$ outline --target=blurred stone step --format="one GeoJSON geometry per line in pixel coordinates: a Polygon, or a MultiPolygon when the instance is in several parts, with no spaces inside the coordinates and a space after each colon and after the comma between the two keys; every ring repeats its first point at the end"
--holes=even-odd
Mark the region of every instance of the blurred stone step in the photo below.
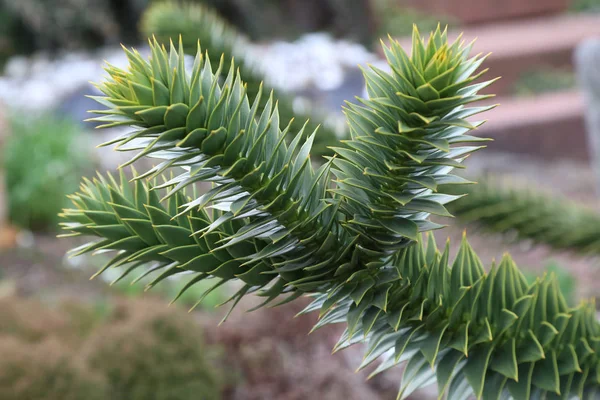
{"type": "Polygon", "coordinates": [[[562,13],[568,10],[569,0],[537,0],[533,1],[519,0],[505,0],[501,1],[495,0],[397,0],[400,6],[404,6],[438,15],[445,15],[450,16],[466,24],[478,23],[502,20],[513,18],[519,18],[543,15],[562,13]]]}
{"type": "Polygon", "coordinates": [[[585,107],[583,96],[577,90],[568,92],[561,92],[525,98],[500,98],[496,99],[499,106],[481,115],[479,119],[487,119],[486,123],[475,132],[478,136],[493,138],[493,142],[488,143],[488,149],[529,155],[533,157],[549,160],[563,160],[567,159],[576,160],[581,162],[589,160],[589,156],[584,117],[585,107]]]}
{"type": "MultiPolygon", "coordinates": [[[[466,27],[449,33],[449,37],[454,40],[462,30],[467,42],[477,39],[473,49],[473,53],[491,54],[485,63],[485,67],[491,69],[487,77],[503,77],[487,91],[501,95],[510,94],[515,84],[524,73],[542,68],[563,69],[569,70],[573,68],[573,53],[577,44],[589,37],[600,36],[600,14],[573,14],[569,15],[552,16],[466,27]]],[[[400,41],[405,48],[410,49],[410,38],[402,38],[400,41]]]]}

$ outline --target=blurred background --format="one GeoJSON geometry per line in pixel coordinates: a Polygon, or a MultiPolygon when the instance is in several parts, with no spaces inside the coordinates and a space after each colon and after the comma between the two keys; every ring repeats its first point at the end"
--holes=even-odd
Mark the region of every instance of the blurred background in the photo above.
{"type": "MultiPolygon", "coordinates": [[[[530,280],[547,270],[558,275],[565,295],[571,303],[600,294],[600,216],[597,164],[600,139],[600,49],[600,0],[209,0],[190,0],[186,4],[151,0],[0,0],[0,355],[0,398],[4,400],[105,399],[125,400],[258,399],[298,400],[311,398],[356,400],[395,398],[401,371],[395,369],[366,381],[369,371],[353,372],[363,356],[359,348],[329,355],[341,331],[331,326],[307,336],[316,316],[293,317],[307,302],[244,314],[254,303],[247,299],[224,325],[216,326],[226,310],[214,308],[236,288],[218,287],[190,315],[186,313],[209,288],[195,286],[173,305],[167,306],[185,283],[174,279],[144,294],[144,282],[132,285],[136,275],[110,283],[120,275],[109,272],[94,280],[88,280],[104,263],[103,256],[66,258],[66,251],[82,243],[80,239],[57,239],[60,210],[70,205],[66,195],[76,191],[82,176],[92,177],[96,171],[114,171],[126,158],[108,148],[95,148],[119,134],[119,129],[96,131],[86,111],[100,107],[84,96],[98,94],[91,82],[102,80],[104,61],[124,68],[127,61],[119,43],[147,52],[146,39],[153,34],[163,43],[182,34],[187,52],[195,52],[197,39],[217,60],[221,53],[234,56],[251,88],[264,80],[280,99],[281,118],[322,123],[313,158],[318,164],[328,144],[347,135],[340,106],[365,92],[359,65],[372,64],[387,70],[378,40],[389,35],[409,47],[413,23],[425,34],[442,22],[454,38],[462,31],[467,42],[476,38],[475,52],[489,53],[487,77],[503,76],[486,91],[498,95],[490,102],[502,105],[483,115],[489,121],[475,133],[495,140],[484,151],[469,157],[464,175],[487,184],[452,209],[458,218],[443,222],[451,225],[435,234],[440,243],[450,236],[456,246],[464,228],[486,265],[509,250],[530,280]]],[[[436,398],[436,388],[416,393],[413,398],[436,398]]]]}

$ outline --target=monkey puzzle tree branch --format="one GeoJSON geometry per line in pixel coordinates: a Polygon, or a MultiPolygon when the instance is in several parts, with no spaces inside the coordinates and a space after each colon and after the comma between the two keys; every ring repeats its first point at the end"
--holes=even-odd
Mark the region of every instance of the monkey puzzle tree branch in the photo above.
{"type": "Polygon", "coordinates": [[[74,252],[117,251],[106,267],[120,267],[126,274],[140,268],[159,274],[152,285],[171,275],[183,272],[194,274],[186,288],[203,279],[214,279],[216,286],[235,279],[244,282],[241,290],[232,296],[234,305],[247,293],[258,292],[270,301],[281,294],[289,294],[287,302],[307,292],[317,298],[304,312],[319,311],[320,319],[315,328],[334,322],[348,325],[335,349],[364,341],[368,346],[361,368],[386,355],[374,374],[406,361],[399,397],[405,397],[418,388],[437,381],[440,394],[452,399],[481,398],[595,398],[600,382],[600,331],[592,303],[568,308],[553,276],[545,276],[529,286],[508,255],[487,273],[465,238],[454,261],[450,262],[449,246],[438,252],[431,234],[426,245],[418,232],[438,227],[427,220],[430,214],[446,214],[444,204],[454,197],[440,185],[464,182],[449,173],[475,148],[458,144],[480,140],[466,134],[476,125],[464,119],[485,109],[464,106],[483,97],[475,93],[490,82],[471,85],[482,59],[470,58],[460,42],[448,44],[446,34],[438,29],[426,42],[416,30],[410,58],[394,41],[386,51],[392,73],[365,71],[370,97],[360,106],[349,105],[346,111],[352,136],[325,165],[313,169],[309,156],[315,132],[302,144],[303,131],[293,132],[295,139],[288,144],[285,138],[292,128],[279,129],[278,107],[271,96],[260,112],[261,91],[249,100],[241,78],[232,65],[222,80],[223,61],[214,72],[209,59],[198,50],[192,71],[186,71],[182,44],[167,51],[155,41],[148,62],[134,51],[128,51],[129,69],[106,68],[109,76],[99,87],[105,95],[95,99],[107,107],[96,120],[109,126],[128,125],[135,129],[112,141],[120,151],[139,151],[130,162],[146,156],[161,160],[155,167],[135,177],[134,185],[108,178],[84,182],[80,192],[72,197],[75,208],[64,211],[64,228],[73,234],[96,236],[96,240],[74,252]],[[142,182],[177,166],[184,171],[151,188],[142,182]],[[200,182],[213,184],[206,193],[187,196],[184,188],[200,182]],[[162,202],[156,192],[161,189],[167,190],[162,202]]]}

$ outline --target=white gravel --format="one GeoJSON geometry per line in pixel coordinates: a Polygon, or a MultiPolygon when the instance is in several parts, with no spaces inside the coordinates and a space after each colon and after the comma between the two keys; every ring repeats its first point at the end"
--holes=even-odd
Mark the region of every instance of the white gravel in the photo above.
{"type": "MultiPolygon", "coordinates": [[[[322,33],[306,34],[295,42],[278,41],[267,44],[253,44],[248,46],[249,57],[265,74],[270,84],[289,92],[301,92],[309,88],[315,88],[322,91],[330,91],[340,88],[348,70],[356,69],[359,64],[373,63],[380,65],[378,57],[368,51],[361,45],[342,40],[335,40],[330,35],[322,33]]],[[[98,82],[103,75],[104,60],[118,67],[127,67],[127,60],[123,51],[118,46],[91,52],[68,53],[52,57],[48,54],[42,53],[29,57],[15,57],[9,60],[0,79],[0,101],[15,109],[26,110],[46,110],[58,106],[63,99],[90,82],[98,82]]],[[[137,48],[143,54],[148,54],[147,45],[137,48]]]]}
{"type": "MultiPolygon", "coordinates": [[[[379,64],[377,56],[367,51],[363,46],[342,40],[335,40],[329,34],[318,33],[305,35],[293,43],[280,41],[267,44],[251,44],[247,45],[249,61],[265,72],[267,82],[285,91],[298,94],[297,104],[300,109],[312,100],[317,102],[319,108],[340,110],[341,99],[352,99],[363,83],[356,78],[357,65],[371,63],[379,64]],[[352,87],[347,87],[348,79],[352,87]]],[[[94,94],[89,82],[99,82],[106,74],[103,69],[107,62],[118,67],[126,68],[128,61],[121,47],[110,47],[91,52],[73,52],[51,56],[45,52],[29,57],[15,57],[9,60],[0,79],[0,102],[13,111],[29,113],[53,111],[62,106],[73,107],[78,102],[71,97],[86,93],[94,94]]],[[[116,154],[110,149],[97,150],[97,155],[103,167],[110,168],[125,160],[122,154],[116,154]]],[[[92,136],[92,144],[96,145],[121,134],[123,130],[114,129],[109,131],[97,132],[92,136]]],[[[342,115],[333,114],[328,123],[344,125],[342,115]]],[[[144,56],[149,54],[148,45],[136,47],[144,56]]],[[[79,119],[82,111],[71,110],[79,119]]]]}
{"type": "Polygon", "coordinates": [[[69,53],[52,57],[44,52],[30,57],[14,57],[9,60],[0,79],[0,101],[14,109],[27,111],[36,110],[42,111],[51,109],[59,105],[62,100],[91,81],[99,81],[103,75],[104,60],[116,66],[124,67],[128,64],[124,53],[120,48],[108,48],[95,52],[87,52],[69,53]]]}
{"type": "Polygon", "coordinates": [[[335,40],[330,35],[323,33],[314,33],[305,35],[295,42],[275,42],[264,46],[256,45],[252,50],[252,56],[258,65],[265,73],[272,85],[291,92],[300,91],[312,86],[320,90],[327,91],[339,88],[343,83],[346,70],[356,68],[360,64],[372,63],[378,60],[377,56],[367,51],[362,45],[342,40],[335,40]]]}

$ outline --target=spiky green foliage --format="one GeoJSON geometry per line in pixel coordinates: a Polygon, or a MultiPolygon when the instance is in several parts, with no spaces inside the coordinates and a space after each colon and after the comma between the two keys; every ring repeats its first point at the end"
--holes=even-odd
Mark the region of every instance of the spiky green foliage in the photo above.
{"type": "Polygon", "coordinates": [[[76,190],[83,172],[92,168],[85,151],[82,151],[80,129],[76,123],[51,116],[32,116],[23,114],[10,117],[10,127],[1,129],[9,129],[14,133],[9,135],[4,143],[0,144],[0,169],[5,170],[6,182],[6,193],[9,220],[15,225],[25,229],[37,230],[54,229],[58,221],[57,214],[64,207],[68,205],[65,195],[76,190]]]}
{"type": "Polygon", "coordinates": [[[460,189],[466,191],[468,195],[453,203],[449,209],[456,217],[465,222],[472,223],[485,230],[503,234],[512,239],[519,240],[528,239],[540,244],[545,244],[556,249],[572,250],[587,255],[600,255],[600,215],[592,210],[576,204],[566,199],[548,195],[530,188],[520,188],[495,180],[485,181],[460,189]]]}
{"type": "Polygon", "coordinates": [[[255,292],[276,280],[275,284],[260,294],[268,296],[267,301],[273,299],[284,291],[285,282],[275,274],[264,274],[271,271],[273,267],[269,260],[252,262],[255,256],[266,248],[264,241],[250,236],[222,249],[223,241],[229,239],[247,226],[247,220],[240,218],[226,220],[226,212],[193,207],[183,215],[177,213],[179,208],[193,200],[181,191],[161,203],[157,190],[150,190],[161,185],[146,185],[139,179],[132,188],[122,173],[120,181],[114,180],[111,175],[90,181],[85,180],[81,192],[71,197],[77,209],[65,210],[63,215],[69,222],[62,225],[75,234],[93,234],[101,239],[73,250],[72,256],[99,250],[110,250],[119,252],[118,256],[111,259],[98,273],[110,268],[123,267],[123,272],[116,281],[142,270],[135,282],[153,273],[157,276],[148,284],[150,288],[173,274],[191,274],[189,281],[177,297],[194,284],[206,279],[215,281],[198,301],[226,282],[237,278],[247,284],[232,297],[234,305],[246,294],[255,292]]]}
{"type": "Polygon", "coordinates": [[[341,208],[346,218],[343,225],[360,236],[360,243],[371,250],[387,253],[404,247],[410,239],[414,240],[418,231],[426,231],[441,227],[427,220],[430,214],[450,216],[444,205],[458,197],[440,191],[437,186],[467,183],[464,179],[450,173],[468,155],[482,147],[463,145],[487,140],[467,134],[483,122],[472,123],[465,120],[492,107],[465,107],[465,105],[488,97],[476,93],[494,81],[471,84],[486,72],[475,73],[485,58],[468,57],[471,45],[463,47],[460,38],[452,44],[448,43],[445,34],[437,31],[426,44],[417,33],[413,36],[412,55],[408,56],[397,42],[383,47],[392,75],[373,67],[364,71],[369,99],[360,99],[362,106],[349,103],[345,111],[352,138],[344,147],[334,148],[339,158],[333,161],[337,187],[333,191],[344,199],[341,208]]]}
{"type": "MultiPolygon", "coordinates": [[[[221,56],[224,56],[222,73],[227,73],[234,58],[246,85],[246,92],[250,99],[256,98],[261,86],[264,76],[254,62],[248,59],[246,47],[249,41],[232,26],[225,21],[213,10],[201,4],[176,1],[162,1],[151,4],[144,13],[141,24],[141,30],[144,36],[150,37],[155,36],[160,43],[169,44],[170,40],[177,41],[181,35],[184,51],[188,54],[195,55],[197,50],[197,41],[201,43],[202,47],[210,50],[209,56],[213,66],[219,65],[221,56]]],[[[315,110],[302,114],[294,112],[293,99],[290,95],[277,91],[277,97],[279,105],[279,117],[283,127],[291,122],[291,131],[295,132],[301,129],[306,120],[309,120],[306,130],[312,132],[320,125],[319,132],[315,139],[312,151],[314,155],[332,154],[327,146],[334,144],[337,140],[336,131],[332,126],[324,121],[323,114],[319,114],[315,110]]],[[[268,97],[262,96],[259,105],[259,112],[265,107],[268,97]]]]}
{"type": "Polygon", "coordinates": [[[508,255],[488,273],[465,239],[454,262],[450,262],[448,247],[438,252],[430,235],[426,247],[418,233],[440,227],[428,221],[429,214],[449,214],[443,204],[454,198],[441,188],[465,181],[449,173],[475,148],[462,143],[480,141],[467,133],[477,125],[464,120],[486,109],[464,106],[483,97],[476,92],[490,82],[474,84],[482,58],[469,58],[469,47],[458,41],[449,45],[446,34],[438,29],[427,41],[415,30],[412,55],[408,56],[396,41],[384,49],[392,71],[365,70],[369,96],[360,106],[348,105],[346,113],[353,137],[334,151],[338,154],[317,170],[310,165],[309,152],[315,133],[301,146],[302,130],[289,145],[284,139],[290,128],[279,129],[278,109],[271,96],[259,114],[260,92],[255,100],[246,97],[241,79],[231,66],[226,79],[220,80],[222,65],[215,72],[199,50],[192,72],[185,71],[182,45],[167,52],[154,42],[149,62],[129,50],[130,69],[107,68],[110,77],[99,87],[106,95],[96,99],[110,109],[99,119],[108,125],[133,125],[137,129],[113,141],[121,151],[138,150],[132,161],[146,155],[162,159],[160,164],[136,178],[134,186],[108,178],[84,182],[81,192],[72,197],[76,208],[64,211],[64,228],[76,235],[90,234],[98,238],[74,253],[115,250],[116,254],[106,267],[122,267],[125,274],[138,268],[157,272],[155,283],[174,273],[192,273],[190,284],[212,278],[217,286],[235,278],[245,284],[231,299],[235,305],[245,294],[256,292],[270,302],[283,293],[287,302],[306,293],[316,299],[304,312],[318,311],[321,317],[315,328],[332,323],[348,324],[336,350],[361,341],[368,345],[362,368],[386,354],[375,374],[406,361],[399,395],[404,398],[418,388],[438,381],[440,394],[452,399],[481,398],[551,398],[594,394],[598,384],[598,328],[592,304],[568,309],[553,277],[548,275],[529,286],[508,255]],[[151,189],[140,178],[154,177],[170,167],[184,167],[184,172],[151,189]],[[187,198],[182,189],[197,182],[210,182],[214,186],[205,193],[187,198]],[[157,188],[167,189],[164,201],[159,200],[157,188]]]}

